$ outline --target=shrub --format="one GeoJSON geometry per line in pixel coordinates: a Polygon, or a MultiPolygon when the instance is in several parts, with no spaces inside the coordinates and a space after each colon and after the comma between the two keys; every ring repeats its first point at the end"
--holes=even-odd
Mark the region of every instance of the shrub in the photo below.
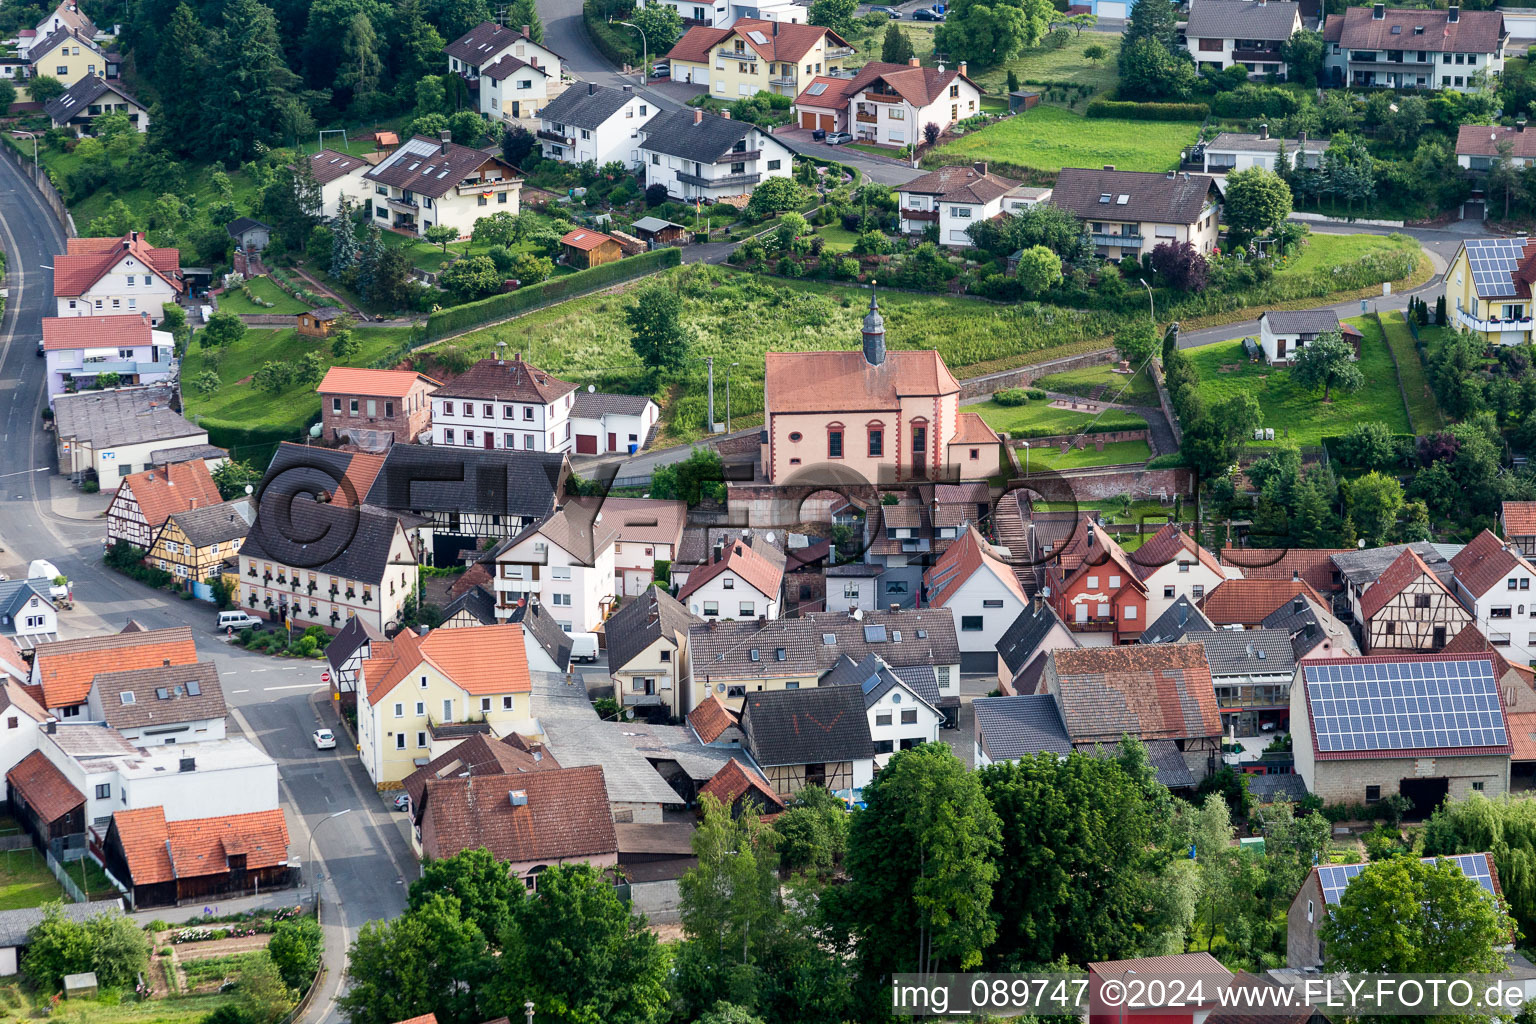
{"type": "Polygon", "coordinates": [[[1131,102],[1096,99],[1089,103],[1085,112],[1088,118],[1109,118],[1148,121],[1202,121],[1210,114],[1210,108],[1204,103],[1173,103],[1131,102]]]}
{"type": "Polygon", "coordinates": [[[859,262],[851,257],[843,257],[834,264],[833,271],[834,277],[843,280],[853,280],[859,275],[859,262]]]}
{"type": "Polygon", "coordinates": [[[1029,397],[1025,390],[1020,388],[1008,388],[995,392],[992,397],[994,401],[999,405],[1011,407],[1027,405],[1029,397]]]}
{"type": "Polygon", "coordinates": [[[1044,390],[1036,388],[1026,388],[1025,393],[1030,400],[1048,400],[1048,395],[1044,390]]]}
{"type": "Polygon", "coordinates": [[[1299,107],[1298,94],[1275,86],[1248,84],[1226,93],[1221,93],[1213,98],[1210,110],[1216,117],[1233,118],[1246,118],[1262,116],[1281,117],[1296,113],[1299,107]]]}
{"type": "Polygon", "coordinates": [[[302,917],[282,922],[276,927],[267,949],[283,980],[290,988],[301,991],[308,987],[319,967],[321,954],[321,930],[314,917],[302,917]]]}

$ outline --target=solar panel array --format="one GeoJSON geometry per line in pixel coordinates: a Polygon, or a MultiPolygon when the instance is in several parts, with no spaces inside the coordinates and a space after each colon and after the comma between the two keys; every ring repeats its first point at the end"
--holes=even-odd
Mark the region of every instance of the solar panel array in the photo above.
{"type": "Polygon", "coordinates": [[[1477,295],[1481,298],[1514,297],[1516,290],[1512,275],[1519,263],[1525,242],[1524,237],[1470,241],[1466,243],[1467,256],[1477,295]]]}
{"type": "MultiPolygon", "coordinates": [[[[1367,867],[1369,863],[1326,865],[1318,868],[1325,904],[1338,905],[1344,890],[1352,879],[1358,875],[1367,867]]],[[[1448,856],[1444,858],[1455,863],[1469,877],[1490,893],[1494,893],[1491,875],[1486,854],[1479,853],[1448,856]]],[[[1437,857],[1420,858],[1425,863],[1433,863],[1437,857]]]]}
{"type": "Polygon", "coordinates": [[[1494,746],[1509,742],[1490,659],[1333,664],[1303,666],[1319,753],[1494,746]]]}

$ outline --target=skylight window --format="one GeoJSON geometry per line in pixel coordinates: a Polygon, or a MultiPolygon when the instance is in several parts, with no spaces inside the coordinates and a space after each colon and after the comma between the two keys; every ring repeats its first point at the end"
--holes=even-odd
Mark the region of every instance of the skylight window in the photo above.
{"type": "Polygon", "coordinates": [[[1400,35],[1402,32],[1402,26],[1396,25],[1390,27],[1390,34],[1395,35],[1400,35]]]}
{"type": "Polygon", "coordinates": [[[753,30],[748,33],[749,38],[754,42],[761,44],[767,44],[767,38],[759,31],[753,30]]]}
{"type": "Polygon", "coordinates": [[[1111,202],[1111,194],[1107,193],[1102,193],[1099,198],[1099,203],[1103,204],[1107,204],[1111,202]]]}
{"type": "Polygon", "coordinates": [[[1119,194],[1117,201],[1117,205],[1126,205],[1130,198],[1128,194],[1119,194]]]}
{"type": "Polygon", "coordinates": [[[810,95],[820,95],[824,93],[828,87],[828,83],[822,82],[816,82],[811,85],[807,91],[810,95]]]}

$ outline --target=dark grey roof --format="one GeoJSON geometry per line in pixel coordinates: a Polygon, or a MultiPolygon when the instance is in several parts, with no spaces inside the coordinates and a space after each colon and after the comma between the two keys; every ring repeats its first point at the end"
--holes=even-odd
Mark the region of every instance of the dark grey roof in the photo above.
{"type": "Polygon", "coordinates": [[[51,606],[52,602],[44,588],[37,588],[30,580],[19,579],[0,582],[0,634],[10,635],[15,633],[15,622],[22,609],[35,597],[51,606]]]}
{"type": "Polygon", "coordinates": [[[865,708],[872,706],[896,686],[902,686],[933,708],[938,709],[939,695],[935,676],[931,666],[908,667],[899,674],[875,654],[869,654],[861,661],[857,662],[845,655],[839,661],[820,681],[819,686],[859,686],[864,694],[865,708]],[[927,673],[914,671],[914,667],[924,669],[927,673]]]}
{"type": "MultiPolygon", "coordinates": [[[[1163,739],[1141,741],[1146,750],[1149,762],[1155,769],[1157,781],[1170,789],[1191,789],[1196,785],[1196,781],[1175,741],[1163,739]]],[[[1103,745],[1078,748],[1080,752],[1093,756],[1112,758],[1119,756],[1119,744],[1109,746],[1103,745]]]]}
{"type": "Polygon", "coordinates": [[[694,161],[713,164],[723,159],[736,143],[747,138],[748,134],[759,129],[747,122],[706,112],[695,124],[696,107],[658,113],[640,129],[644,136],[640,143],[641,149],[694,161]]]}
{"type": "Polygon", "coordinates": [[[522,625],[540,647],[553,661],[560,672],[565,673],[569,666],[573,645],[571,637],[553,619],[538,601],[530,601],[515,609],[509,621],[522,625]]]}
{"type": "Polygon", "coordinates": [[[1326,152],[1332,141],[1326,138],[1315,139],[1309,138],[1303,144],[1299,138],[1285,139],[1279,136],[1262,136],[1258,134],[1223,132],[1205,144],[1205,152],[1261,152],[1278,153],[1283,141],[1287,153],[1294,154],[1300,149],[1308,153],[1320,154],[1326,152]]]}
{"type": "Polygon", "coordinates": [[[1247,629],[1243,630],[1220,630],[1193,634],[1187,639],[1204,646],[1213,680],[1223,677],[1251,674],[1293,674],[1295,670],[1295,658],[1288,631],[1269,629],[1247,629]]]}
{"type": "Polygon", "coordinates": [[[195,547],[204,548],[216,543],[222,544],[244,538],[254,517],[254,504],[248,499],[238,499],[218,504],[172,513],[167,520],[173,520],[195,547]]]}
{"type": "Polygon", "coordinates": [[[227,231],[230,236],[238,239],[241,235],[253,229],[270,230],[270,226],[258,220],[248,217],[241,217],[227,224],[227,231]]]}
{"type": "Polygon", "coordinates": [[[1073,747],[1054,697],[1047,694],[978,698],[973,703],[978,741],[989,758],[995,762],[1031,756],[1043,751],[1064,755],[1072,753],[1073,747]]]}
{"type": "MultiPolygon", "coordinates": [[[[0,948],[25,946],[28,942],[28,932],[44,920],[45,906],[0,911],[0,948]]],[[[65,919],[77,922],[84,922],[103,914],[120,916],[122,911],[121,900],[110,900],[85,903],[72,903],[54,904],[65,919]]]]}
{"type": "Polygon", "coordinates": [[[647,232],[655,232],[671,228],[685,229],[684,226],[658,217],[650,216],[645,216],[634,221],[632,227],[640,231],[647,232]]]}
{"type": "Polygon", "coordinates": [[[56,432],[59,438],[86,443],[96,449],[117,448],[129,445],[196,436],[205,432],[172,409],[174,387],[156,385],[57,396],[54,400],[56,432]]]}
{"type": "Polygon", "coordinates": [[[868,563],[855,562],[838,565],[828,566],[824,573],[830,578],[846,577],[851,578],[877,578],[885,573],[884,567],[868,563]]]}
{"type": "Polygon", "coordinates": [[[93,680],[105,721],[115,729],[144,728],[223,718],[226,713],[226,705],[216,667],[211,662],[198,662],[190,665],[152,667],[143,669],[100,673],[93,680]]]}
{"type": "Polygon", "coordinates": [[[1059,173],[1050,203],[1090,221],[1129,220],[1133,214],[1142,221],[1184,225],[1193,224],[1211,201],[1220,202],[1220,189],[1214,178],[1200,174],[1139,172],[1067,167],[1059,173]]]}
{"type": "Polygon", "coordinates": [[[339,670],[346,660],[361,647],[371,641],[382,640],[384,636],[365,623],[361,617],[354,616],[348,620],[327,646],[325,650],[327,660],[333,670],[339,670]]]}
{"type": "Polygon", "coordinates": [[[905,683],[917,695],[934,707],[939,708],[942,701],[938,687],[936,670],[933,665],[892,666],[889,670],[905,683]]]}
{"type": "Polygon", "coordinates": [[[1285,800],[1294,802],[1299,801],[1307,795],[1305,782],[1299,774],[1255,774],[1246,776],[1248,783],[1248,792],[1261,803],[1269,803],[1285,800]]]}
{"type": "Polygon", "coordinates": [[[1031,660],[1040,644],[1055,625],[1061,624],[1059,617],[1046,601],[1036,601],[1027,605],[999,639],[996,648],[1010,674],[1015,674],[1031,660]]]}
{"type": "Polygon", "coordinates": [[[691,666],[696,683],[707,685],[710,681],[819,675],[835,667],[845,655],[857,663],[873,652],[894,669],[915,665],[950,666],[960,663],[954,615],[947,609],[927,609],[893,612],[863,612],[858,619],[847,613],[818,613],[766,622],[709,622],[696,624],[689,630],[691,666]],[[778,649],[784,649],[784,660],[778,660],[778,649]],[[758,661],[751,658],[752,650],[758,651],[758,661]]]}
{"type": "Polygon", "coordinates": [[[1200,609],[1193,604],[1186,595],[1182,595],[1141,634],[1140,643],[1146,644],[1175,642],[1192,633],[1212,632],[1216,628],[1200,609]]]}
{"type": "Polygon", "coordinates": [[[579,84],[570,86],[555,99],[540,109],[538,116],[543,120],[590,130],[595,130],[621,109],[629,100],[637,98],[632,92],[598,86],[588,83],[585,89],[579,84]]]}
{"type": "MultiPolygon", "coordinates": [[[[353,509],[331,504],[321,504],[303,497],[297,497],[289,504],[292,535],[296,537],[347,538],[344,546],[337,550],[332,542],[316,542],[317,552],[308,556],[323,563],[304,566],[307,570],[370,584],[380,584],[390,566],[390,549],[399,523],[393,516],[364,509],[353,509]]],[[[279,543],[282,528],[276,523],[266,527],[259,512],[240,550],[242,556],[285,563],[300,549],[295,542],[279,543]]],[[[414,568],[414,558],[409,564],[414,568]]]]}
{"type": "Polygon", "coordinates": [[[97,53],[103,53],[90,36],[69,25],[61,25],[48,36],[29,47],[29,61],[34,64],[45,58],[52,49],[61,44],[68,38],[73,38],[97,53]]]}
{"type": "Polygon", "coordinates": [[[650,401],[648,396],[599,393],[591,393],[579,390],[576,395],[569,415],[574,418],[598,419],[607,414],[617,414],[637,416],[643,414],[650,401]]]}
{"type": "Polygon", "coordinates": [[[363,175],[366,179],[408,190],[436,199],[446,195],[488,161],[499,163],[509,172],[515,170],[498,155],[447,141],[430,139],[417,135],[408,140],[383,161],[363,175]]]}
{"type": "Polygon", "coordinates": [[[156,466],[163,466],[200,459],[228,458],[229,454],[227,450],[208,444],[197,444],[151,451],[150,462],[156,466]]]}
{"type": "Polygon", "coordinates": [[[1332,561],[1346,583],[1358,587],[1372,584],[1398,558],[1406,547],[1411,547],[1424,561],[1429,569],[1446,582],[1454,575],[1448,560],[1463,546],[1459,545],[1438,545],[1427,542],[1415,542],[1409,545],[1397,545],[1333,554],[1332,561]]]}
{"type": "Polygon", "coordinates": [[[1352,634],[1328,609],[1321,608],[1309,597],[1300,594],[1290,602],[1278,608],[1260,623],[1265,628],[1286,632],[1290,636],[1294,657],[1299,661],[1325,640],[1330,639],[1347,651],[1359,650],[1352,634]]]}
{"type": "Polygon", "coordinates": [[[421,512],[465,512],[508,515],[541,519],[553,512],[567,457],[559,453],[460,448],[440,449],[431,446],[392,445],[366,499],[368,503],[385,508],[421,512]]]}
{"type": "Polygon", "coordinates": [[[819,639],[808,618],[771,620],[766,622],[746,621],[706,621],[692,625],[689,631],[689,650],[694,684],[708,688],[712,681],[798,676],[817,678],[824,669],[817,650],[819,639]]]}
{"type": "Polygon", "coordinates": [[[1281,0],[1267,0],[1263,4],[1246,0],[1192,0],[1186,31],[1187,37],[1288,41],[1300,19],[1300,4],[1281,0]]]}
{"type": "Polygon", "coordinates": [[[874,750],[862,693],[849,685],[805,689],[756,692],[747,695],[742,716],[744,746],[758,764],[764,766],[791,765],[873,759],[874,750]]]}
{"type": "MultiPolygon", "coordinates": [[[[284,443],[278,446],[254,494],[260,503],[269,487],[278,485],[282,495],[305,493],[312,494],[327,493],[342,504],[361,505],[367,497],[366,493],[358,493],[358,486],[350,472],[354,459],[354,452],[284,443]]],[[[360,468],[379,457],[374,455],[361,455],[360,468]]],[[[374,478],[368,477],[361,486],[370,486],[374,478]]]]}
{"type": "Polygon", "coordinates": [[[479,623],[485,625],[494,625],[497,620],[495,615],[496,597],[482,585],[474,585],[442,607],[442,620],[445,624],[461,611],[466,611],[479,623]]]}
{"type": "Polygon", "coordinates": [[[53,121],[62,124],[74,117],[86,112],[91,105],[107,93],[114,93],[135,106],[145,109],[142,103],[124,89],[120,81],[110,82],[94,74],[88,74],[60,95],[44,103],[44,110],[53,121]]]}
{"type": "Polygon", "coordinates": [[[1267,321],[1272,331],[1278,334],[1319,334],[1338,329],[1340,325],[1337,313],[1329,309],[1312,309],[1310,310],[1278,310],[1268,311],[1262,315],[1261,319],[1267,321]]]}
{"type": "MultiPolygon", "coordinates": [[[[500,25],[490,20],[479,24],[458,38],[448,43],[444,48],[445,54],[477,68],[492,56],[524,37],[521,31],[500,25]]],[[[538,44],[556,56],[561,56],[546,45],[538,44]]]]}
{"type": "Polygon", "coordinates": [[[619,670],[648,646],[664,635],[688,634],[691,626],[702,621],[687,611],[686,607],[658,587],[651,586],[623,605],[605,624],[609,672],[619,670]]]}

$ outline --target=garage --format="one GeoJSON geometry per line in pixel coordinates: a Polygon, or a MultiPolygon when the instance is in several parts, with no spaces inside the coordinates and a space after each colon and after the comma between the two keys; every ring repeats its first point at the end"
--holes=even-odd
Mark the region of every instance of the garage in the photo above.
{"type": "Polygon", "coordinates": [[[1128,15],[1128,3],[1123,0],[1102,0],[1097,5],[1096,13],[1100,19],[1126,19],[1128,15]]]}
{"type": "Polygon", "coordinates": [[[577,434],[575,438],[577,454],[595,455],[598,451],[598,439],[597,435],[589,435],[577,434]]]}
{"type": "Polygon", "coordinates": [[[814,114],[802,111],[800,115],[800,127],[803,129],[815,129],[817,126],[818,117],[814,114]]]}
{"type": "Polygon", "coordinates": [[[680,77],[675,78],[675,80],[698,85],[709,85],[709,78],[707,69],[702,67],[691,67],[673,61],[672,68],[673,75],[677,76],[681,71],[680,77]]]}
{"type": "Polygon", "coordinates": [[[835,130],[835,115],[829,114],[819,114],[821,128],[826,131],[831,132],[835,130]]]}

